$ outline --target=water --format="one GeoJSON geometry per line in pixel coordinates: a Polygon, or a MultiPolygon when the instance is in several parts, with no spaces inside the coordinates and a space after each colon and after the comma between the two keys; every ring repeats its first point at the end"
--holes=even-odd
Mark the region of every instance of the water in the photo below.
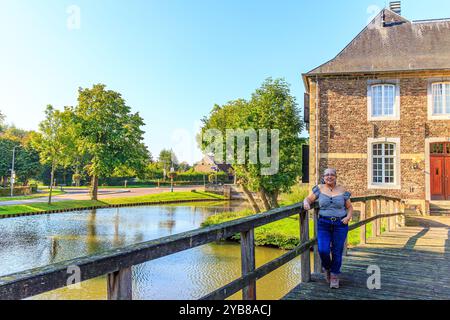
{"type": "MultiPolygon", "coordinates": [[[[109,249],[150,240],[198,228],[208,216],[226,211],[241,210],[247,206],[242,203],[215,203],[180,205],[152,206],[94,210],[42,216],[32,216],[0,220],[0,275],[5,275],[74,258],[93,254],[109,249]]],[[[240,247],[237,243],[221,242],[206,245],[138,265],[133,267],[133,299],[197,299],[232,281],[240,276],[240,247]]],[[[300,271],[299,257],[257,282],[258,299],[279,299],[299,283],[300,271]]],[[[34,297],[32,299],[106,299],[106,276],[81,283],[81,289],[63,288],[34,297]]],[[[257,247],[256,252],[256,261],[257,267],[274,259],[286,252],[278,249],[257,247]]],[[[241,299],[241,292],[231,296],[231,299],[241,299]]]]}

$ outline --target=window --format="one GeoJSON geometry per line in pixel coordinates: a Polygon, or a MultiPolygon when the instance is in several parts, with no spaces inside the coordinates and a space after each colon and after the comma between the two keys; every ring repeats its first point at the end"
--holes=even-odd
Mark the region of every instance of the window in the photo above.
{"type": "Polygon", "coordinates": [[[372,179],[373,184],[395,184],[395,144],[389,143],[381,143],[379,144],[373,144],[373,149],[372,153],[373,161],[373,172],[372,179]]]}
{"type": "Polygon", "coordinates": [[[433,83],[431,87],[432,97],[432,105],[433,115],[439,115],[450,114],[450,83],[433,83]]]}
{"type": "Polygon", "coordinates": [[[373,85],[372,88],[372,116],[376,117],[377,116],[394,116],[395,92],[395,85],[373,85]]]}
{"type": "Polygon", "coordinates": [[[390,80],[389,83],[385,83],[386,79],[382,82],[379,80],[370,80],[368,83],[368,121],[383,121],[400,120],[400,88],[398,80],[390,80]]]}
{"type": "Polygon", "coordinates": [[[367,168],[367,178],[368,189],[376,189],[399,190],[401,189],[401,173],[400,138],[368,138],[367,151],[368,149],[367,168]]]}

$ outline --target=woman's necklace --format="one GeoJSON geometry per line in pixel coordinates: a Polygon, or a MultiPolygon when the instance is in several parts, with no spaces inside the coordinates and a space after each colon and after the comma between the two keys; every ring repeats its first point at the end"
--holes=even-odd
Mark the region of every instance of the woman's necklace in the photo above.
{"type": "Polygon", "coordinates": [[[333,187],[328,186],[330,192],[332,193],[336,186],[336,185],[333,187]]]}

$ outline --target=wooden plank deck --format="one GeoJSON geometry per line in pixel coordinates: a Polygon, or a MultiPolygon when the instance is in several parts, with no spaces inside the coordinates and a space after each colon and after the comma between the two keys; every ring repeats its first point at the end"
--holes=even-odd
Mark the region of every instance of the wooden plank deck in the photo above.
{"type": "Polygon", "coordinates": [[[413,300],[433,300],[450,299],[450,217],[432,217],[430,218],[417,218],[409,224],[414,226],[401,228],[391,232],[387,232],[378,237],[369,239],[367,244],[350,249],[343,262],[340,289],[330,289],[326,283],[322,274],[313,274],[311,282],[300,284],[285,296],[282,300],[328,300],[332,299],[353,300],[377,299],[392,300],[402,299],[413,300]],[[381,290],[368,290],[367,285],[367,280],[370,275],[366,271],[371,264],[379,267],[381,272],[381,290]]]}

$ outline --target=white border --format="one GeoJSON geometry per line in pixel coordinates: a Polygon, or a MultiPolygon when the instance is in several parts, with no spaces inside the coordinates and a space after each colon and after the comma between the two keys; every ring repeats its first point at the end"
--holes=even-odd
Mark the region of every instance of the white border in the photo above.
{"type": "Polygon", "coordinates": [[[401,150],[400,146],[401,138],[368,138],[367,145],[367,152],[368,156],[367,167],[367,181],[368,189],[374,189],[397,190],[401,190],[401,150]],[[375,143],[394,143],[396,147],[395,161],[394,172],[394,184],[385,184],[387,183],[379,184],[373,184],[373,169],[372,171],[373,164],[373,150],[372,145],[375,143]]]}
{"type": "Polygon", "coordinates": [[[368,80],[367,85],[367,115],[368,121],[400,121],[400,104],[401,100],[400,95],[400,80],[368,80]],[[394,116],[372,116],[372,85],[380,85],[382,84],[389,84],[395,86],[395,95],[394,112],[394,116]]]}

